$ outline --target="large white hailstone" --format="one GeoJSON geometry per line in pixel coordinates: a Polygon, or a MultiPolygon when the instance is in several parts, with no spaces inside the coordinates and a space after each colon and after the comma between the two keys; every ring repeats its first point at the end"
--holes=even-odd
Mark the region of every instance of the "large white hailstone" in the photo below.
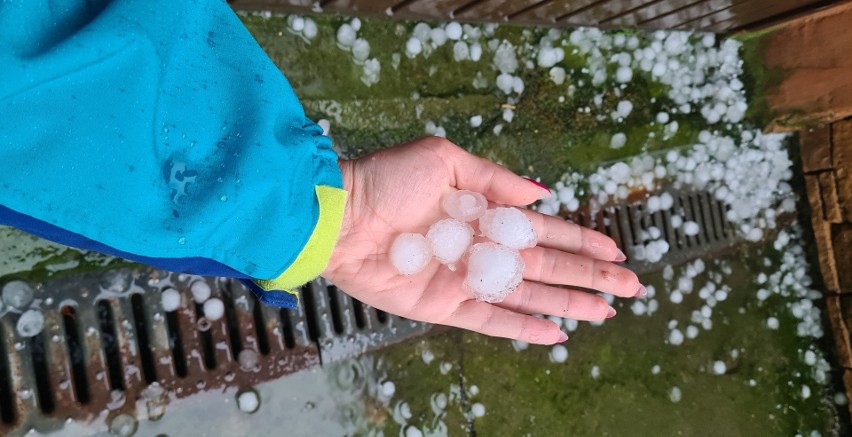
{"type": "Polygon", "coordinates": [[[357,38],[353,44],[352,49],[352,53],[353,59],[355,63],[360,64],[367,60],[369,56],[370,52],[370,45],[366,40],[362,38],[357,38]]]}
{"type": "Polygon", "coordinates": [[[669,122],[670,118],[669,114],[666,112],[659,112],[656,116],[656,122],[661,124],[665,124],[669,122]]]}
{"type": "Polygon", "coordinates": [[[422,49],[422,44],[421,40],[415,37],[412,37],[407,40],[406,45],[406,56],[413,57],[421,53],[422,49]]]}
{"type": "Polygon", "coordinates": [[[258,394],[252,390],[248,390],[239,394],[237,397],[237,401],[238,407],[242,412],[249,413],[254,413],[259,409],[260,401],[258,394]]]}
{"type": "Polygon", "coordinates": [[[340,47],[346,49],[350,48],[354,43],[357,38],[356,31],[348,24],[345,23],[339,27],[337,31],[337,42],[340,47]]]}
{"type": "Polygon", "coordinates": [[[482,56],[483,51],[482,47],[479,43],[475,43],[470,46],[470,59],[475,62],[480,60],[482,56]]]}
{"type": "Polygon", "coordinates": [[[389,257],[392,264],[399,273],[405,275],[413,275],[423,270],[428,264],[433,256],[431,250],[428,240],[423,235],[414,233],[402,233],[394,240],[389,253],[389,257]]]}
{"type": "Polygon", "coordinates": [[[717,375],[722,375],[726,373],[727,369],[725,362],[718,360],[713,362],[713,373],[717,375]]]}
{"type": "Polygon", "coordinates": [[[518,286],[522,280],[523,271],[525,266],[523,259],[517,251],[496,243],[488,242],[475,244],[471,250],[465,283],[477,300],[493,303],[500,302],[518,286]]]}
{"type": "Polygon", "coordinates": [[[428,24],[423,22],[419,22],[421,23],[416,24],[412,32],[412,35],[423,43],[427,42],[430,36],[432,27],[428,24]]]}
{"type": "Polygon", "coordinates": [[[190,289],[194,299],[196,303],[201,304],[210,298],[211,294],[211,288],[207,282],[202,280],[200,280],[191,284],[190,289]]]}
{"type": "Polygon", "coordinates": [[[615,78],[618,83],[627,83],[631,81],[633,76],[633,70],[628,66],[622,66],[617,69],[615,78]]]}
{"type": "Polygon", "coordinates": [[[456,41],[453,46],[453,50],[454,60],[458,62],[463,61],[470,59],[470,52],[468,44],[463,41],[456,41]]]}
{"type": "Polygon", "coordinates": [[[678,329],[674,329],[670,332],[669,337],[669,343],[676,346],[682,344],[684,340],[684,336],[682,332],[678,329]]]}
{"type": "Polygon", "coordinates": [[[471,407],[471,412],[474,416],[475,417],[481,417],[485,415],[486,410],[483,404],[479,403],[474,403],[471,407]]]}
{"type": "Polygon", "coordinates": [[[31,309],[24,312],[19,318],[16,325],[16,330],[21,337],[32,337],[38,335],[43,330],[44,324],[44,317],[41,310],[31,309]]]}
{"type": "Polygon", "coordinates": [[[296,32],[303,32],[303,31],[305,27],[305,19],[301,17],[297,16],[292,16],[292,20],[288,20],[290,24],[291,29],[296,32]]]}
{"type": "Polygon", "coordinates": [[[566,75],[564,68],[560,67],[554,67],[549,70],[549,75],[554,84],[558,85],[562,85],[565,81],[566,75]]]}
{"type": "Polygon", "coordinates": [[[303,34],[306,38],[310,40],[316,37],[318,33],[318,28],[316,22],[310,18],[305,18],[304,25],[303,34]]]}
{"type": "Polygon", "coordinates": [[[680,388],[678,387],[674,387],[669,391],[669,396],[670,400],[674,403],[679,403],[682,399],[682,392],[680,388]]]}
{"type": "Polygon", "coordinates": [[[620,132],[613,135],[610,142],[610,148],[615,149],[619,149],[623,147],[626,143],[627,139],[626,134],[620,132]]]}
{"type": "Polygon", "coordinates": [[[652,196],[647,199],[647,209],[649,213],[653,213],[658,211],[661,210],[661,201],[660,197],[656,196],[652,196]]]}
{"type": "Polygon", "coordinates": [[[487,210],[479,220],[479,228],[483,235],[494,241],[512,249],[518,250],[533,247],[537,244],[537,235],[532,223],[528,217],[517,208],[507,207],[509,208],[498,207],[498,208],[487,210]]]}
{"type": "Polygon", "coordinates": [[[503,40],[496,48],[494,56],[494,64],[501,73],[513,74],[518,69],[518,61],[514,46],[510,42],[503,40]]]}
{"type": "Polygon", "coordinates": [[[450,193],[445,196],[442,202],[442,206],[445,212],[451,217],[462,222],[469,222],[478,219],[484,215],[486,211],[488,203],[484,195],[476,192],[465,190],[459,190],[450,193]]]}
{"type": "Polygon", "coordinates": [[[518,76],[514,76],[513,79],[512,85],[512,89],[515,93],[520,94],[524,92],[525,86],[523,80],[518,76]]]}
{"type": "Polygon", "coordinates": [[[537,62],[539,67],[544,68],[549,68],[553,66],[561,60],[560,58],[564,58],[564,51],[560,48],[543,47],[538,51],[537,62]]]}
{"type": "Polygon", "coordinates": [[[356,31],[360,30],[362,23],[360,19],[356,17],[352,19],[350,23],[352,28],[356,31]]]}
{"type": "Polygon", "coordinates": [[[683,231],[685,235],[689,236],[693,236],[698,235],[698,234],[700,230],[699,226],[696,222],[692,221],[688,221],[684,223],[683,224],[683,231]]]}
{"type": "Polygon", "coordinates": [[[204,303],[203,308],[203,312],[205,317],[210,321],[215,321],[220,319],[224,314],[224,305],[221,299],[215,298],[211,298],[204,303]]]}
{"type": "Polygon", "coordinates": [[[672,208],[674,203],[673,197],[670,193],[664,192],[659,196],[660,200],[660,210],[667,210],[672,208]]]}
{"type": "Polygon", "coordinates": [[[498,75],[496,79],[496,84],[499,89],[505,94],[511,94],[513,87],[513,82],[514,78],[511,74],[505,73],[501,73],[503,74],[498,75]]]}
{"type": "Polygon", "coordinates": [[[446,43],[447,39],[447,35],[444,29],[439,27],[431,29],[430,36],[432,42],[435,47],[439,47],[446,43]]]}
{"type": "Polygon", "coordinates": [[[623,118],[627,118],[633,110],[633,103],[628,100],[622,100],[617,103],[616,111],[617,115],[623,118]]]}
{"type": "Polygon", "coordinates": [[[161,296],[161,303],[163,310],[167,312],[171,312],[176,310],[180,307],[181,303],[181,296],[179,292],[173,288],[169,287],[162,291],[161,296]]]}
{"type": "Polygon", "coordinates": [[[390,398],[395,392],[395,383],[391,381],[384,381],[386,382],[382,383],[380,387],[381,393],[384,397],[390,398]]]}
{"type": "Polygon", "coordinates": [[[552,346],[549,356],[550,361],[556,363],[562,363],[566,361],[569,354],[567,349],[564,345],[559,344],[552,346]]]}
{"type": "Polygon", "coordinates": [[[28,306],[32,302],[34,295],[32,288],[25,282],[17,280],[11,281],[4,285],[2,291],[2,299],[5,304],[10,307],[21,310],[28,306]]]}
{"type": "Polygon", "coordinates": [[[435,223],[431,226],[426,236],[433,254],[438,261],[449,266],[451,270],[455,270],[454,264],[458,261],[467,250],[472,242],[474,233],[472,227],[461,221],[452,218],[442,220],[435,223]]]}
{"type": "Polygon", "coordinates": [[[451,22],[446,25],[445,31],[448,39],[453,40],[459,40],[462,36],[463,29],[461,25],[457,22],[451,22]]]}

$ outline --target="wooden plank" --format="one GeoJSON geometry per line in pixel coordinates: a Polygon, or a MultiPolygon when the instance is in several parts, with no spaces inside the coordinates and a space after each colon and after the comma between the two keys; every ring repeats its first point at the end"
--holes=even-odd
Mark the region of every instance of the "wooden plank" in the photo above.
{"type": "Polygon", "coordinates": [[[339,12],[351,15],[357,15],[361,14],[372,15],[387,16],[387,11],[402,1],[399,0],[332,0],[322,5],[323,11],[334,12],[339,12]]]}
{"type": "Polygon", "coordinates": [[[852,293],[852,250],[849,250],[852,245],[852,223],[831,224],[831,240],[836,267],[838,280],[838,288],[841,293],[852,293]]]}
{"type": "Polygon", "coordinates": [[[818,175],[814,174],[805,175],[806,190],[811,211],[814,220],[825,220],[825,213],[822,201],[822,196],[820,190],[820,184],[818,175]]]}
{"type": "Polygon", "coordinates": [[[632,27],[655,21],[670,16],[687,13],[692,9],[700,7],[702,5],[707,5],[708,9],[706,13],[714,10],[718,10],[730,4],[730,0],[673,0],[650,4],[643,8],[636,10],[634,13],[626,15],[619,20],[613,21],[613,24],[632,27]]]}
{"type": "Polygon", "coordinates": [[[555,0],[524,12],[515,16],[512,20],[524,23],[554,23],[558,20],[571,14],[577,13],[592,6],[600,0],[580,0],[576,1],[562,0],[555,0]]]}
{"type": "Polygon", "coordinates": [[[800,131],[800,147],[804,172],[807,173],[832,169],[831,129],[831,125],[825,125],[821,126],[813,126],[805,128],[800,131]]]}
{"type": "Polygon", "coordinates": [[[662,0],[633,0],[619,1],[612,0],[608,1],[596,3],[590,7],[573,13],[561,19],[566,23],[586,25],[590,24],[595,25],[611,25],[618,20],[626,16],[630,15],[643,8],[649,7],[662,2],[662,0]]]}
{"type": "Polygon", "coordinates": [[[730,8],[708,16],[695,22],[698,28],[706,29],[712,31],[723,31],[744,26],[749,24],[804,7],[810,4],[818,2],[822,0],[778,0],[774,1],[760,0],[753,0],[736,5],[730,8]]]}
{"type": "Polygon", "coordinates": [[[427,19],[435,19],[448,20],[453,19],[453,11],[471,3],[471,0],[421,0],[404,3],[399,9],[394,10],[394,15],[409,17],[417,17],[427,19]]]}
{"type": "Polygon", "coordinates": [[[852,3],[847,2],[780,25],[747,39],[747,44],[758,52],[748,67],[763,72],[767,80],[763,88],[755,90],[754,96],[763,96],[764,104],[775,118],[775,129],[787,129],[807,124],[828,123],[852,116],[852,55],[852,25],[852,3]]]}
{"type": "Polygon", "coordinates": [[[820,269],[826,289],[833,292],[840,292],[839,285],[837,265],[834,255],[833,245],[831,235],[831,224],[823,220],[816,218],[812,218],[812,225],[814,232],[820,269]]]}
{"type": "Polygon", "coordinates": [[[550,0],[522,0],[516,1],[494,0],[484,0],[476,3],[455,14],[455,18],[462,20],[502,21],[519,13],[533,8],[542,6],[550,2],[550,0]]]}
{"type": "Polygon", "coordinates": [[[823,212],[825,220],[831,223],[840,223],[844,220],[841,210],[841,204],[838,195],[834,173],[830,171],[818,173],[818,176],[821,199],[823,207],[823,212]]]}
{"type": "Polygon", "coordinates": [[[834,123],[832,127],[832,155],[831,159],[835,167],[836,187],[843,218],[848,221],[852,221],[852,119],[834,123]]]}
{"type": "Polygon", "coordinates": [[[852,296],[843,296],[834,294],[826,296],[825,300],[834,338],[836,343],[838,364],[844,368],[852,369],[852,337],[850,337],[850,322],[849,318],[852,317],[852,308],[849,307],[852,302],[852,296]]]}

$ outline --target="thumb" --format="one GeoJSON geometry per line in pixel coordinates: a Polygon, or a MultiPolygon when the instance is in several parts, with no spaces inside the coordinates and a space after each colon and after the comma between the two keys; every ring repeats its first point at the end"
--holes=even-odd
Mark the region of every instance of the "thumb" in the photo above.
{"type": "Polygon", "coordinates": [[[449,163],[454,186],[459,189],[463,189],[482,193],[489,200],[496,203],[518,206],[531,204],[536,201],[550,196],[550,190],[538,182],[517,175],[505,168],[493,162],[469,153],[446,140],[446,162],[449,163]]]}

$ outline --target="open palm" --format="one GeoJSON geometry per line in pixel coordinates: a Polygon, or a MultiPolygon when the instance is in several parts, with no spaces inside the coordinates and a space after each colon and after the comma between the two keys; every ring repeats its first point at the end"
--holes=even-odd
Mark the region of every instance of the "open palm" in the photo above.
{"type": "Polygon", "coordinates": [[[554,322],[529,315],[542,314],[585,320],[599,320],[613,316],[615,312],[601,296],[564,286],[593,289],[623,297],[643,295],[645,291],[634,273],[609,261],[624,261],[623,255],[611,239],[601,234],[558,219],[526,210],[538,233],[538,246],[521,251],[526,264],[523,283],[504,302],[493,304],[477,301],[463,285],[466,270],[463,261],[455,273],[434,259],[422,272],[409,276],[400,275],[389,261],[388,252],[395,237],[404,232],[426,233],[430,225],[447,216],[441,209],[442,196],[454,190],[465,189],[482,193],[493,203],[518,206],[530,204],[547,194],[546,190],[496,164],[470,154],[442,138],[427,137],[354,160],[340,162],[345,189],[350,192],[341,235],[324,276],[353,297],[382,310],[412,319],[464,328],[490,335],[511,338],[533,343],[548,344],[564,341],[567,337],[554,322]]]}

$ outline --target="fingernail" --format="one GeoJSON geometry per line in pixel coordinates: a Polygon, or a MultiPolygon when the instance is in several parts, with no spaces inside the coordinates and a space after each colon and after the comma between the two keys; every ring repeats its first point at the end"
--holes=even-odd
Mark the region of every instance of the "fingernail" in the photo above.
{"type": "Polygon", "coordinates": [[[543,190],[543,191],[539,197],[539,200],[547,198],[551,196],[551,190],[545,185],[541,183],[530,178],[523,178],[525,179],[539,187],[543,190]]]}
{"type": "Polygon", "coordinates": [[[625,254],[620,250],[617,250],[617,252],[614,262],[623,262],[627,260],[627,258],[625,254]]]}
{"type": "Polygon", "coordinates": [[[645,297],[647,294],[647,290],[645,286],[640,284],[640,286],[637,292],[634,296],[635,297],[645,297]]]}
{"type": "Polygon", "coordinates": [[[613,318],[617,313],[615,309],[611,306],[610,306],[608,310],[608,312],[606,318],[607,319],[613,318]]]}
{"type": "Polygon", "coordinates": [[[557,341],[557,343],[562,343],[568,340],[568,337],[566,333],[560,331],[560,335],[557,341]]]}

